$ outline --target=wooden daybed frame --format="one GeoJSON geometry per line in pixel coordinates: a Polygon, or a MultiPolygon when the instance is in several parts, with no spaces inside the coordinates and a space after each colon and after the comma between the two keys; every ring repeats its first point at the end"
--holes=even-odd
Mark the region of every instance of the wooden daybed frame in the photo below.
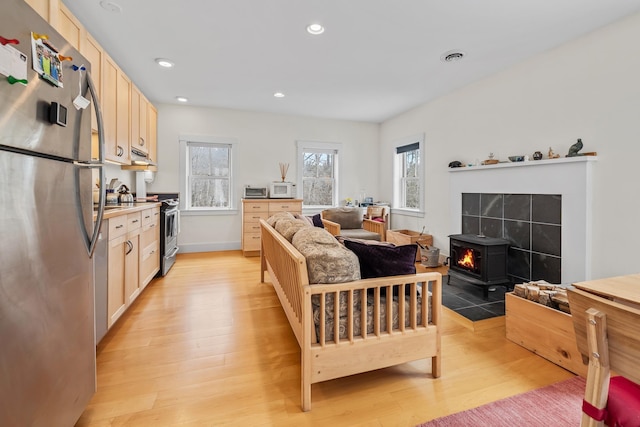
{"type": "MultiPolygon", "coordinates": [[[[265,271],[267,271],[301,350],[301,406],[304,411],[311,410],[311,384],[426,358],[432,358],[431,374],[433,378],[439,377],[441,372],[441,319],[442,275],[436,272],[368,279],[338,284],[309,284],[306,260],[297,249],[264,220],[260,220],[261,234],[261,283],[265,282],[265,271]],[[323,326],[328,320],[325,314],[325,295],[333,293],[337,298],[338,292],[348,292],[348,314],[347,339],[340,339],[337,326],[333,336],[325,336],[325,327],[319,327],[319,337],[314,324],[312,305],[312,295],[321,295],[319,323],[323,326]],[[367,291],[374,295],[374,333],[367,333],[365,327],[360,335],[354,335],[354,325],[353,295],[360,292],[365,302],[367,291]],[[389,332],[381,330],[379,316],[381,304],[386,304],[386,324],[391,325],[391,298],[381,299],[380,290],[385,288],[388,296],[392,291],[410,295],[409,303],[399,297],[398,327],[389,332]],[[422,304],[421,321],[417,321],[418,287],[422,288],[422,295],[426,295],[429,281],[432,287],[429,323],[429,304],[422,304]],[[405,326],[405,304],[409,305],[409,326],[405,326]]],[[[361,325],[367,325],[366,310],[362,310],[361,325]]],[[[335,304],[335,319],[339,318],[339,304],[335,304]]]]}

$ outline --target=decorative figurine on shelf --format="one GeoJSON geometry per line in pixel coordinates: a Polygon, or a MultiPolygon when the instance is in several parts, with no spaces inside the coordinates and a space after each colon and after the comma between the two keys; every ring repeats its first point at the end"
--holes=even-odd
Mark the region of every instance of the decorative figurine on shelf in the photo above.
{"type": "Polygon", "coordinates": [[[551,147],[549,147],[548,156],[549,159],[553,159],[558,158],[561,156],[559,155],[554,153],[551,147]]]}
{"type": "Polygon", "coordinates": [[[499,163],[500,162],[496,159],[494,159],[494,153],[492,152],[490,152],[487,160],[485,160],[481,163],[484,165],[490,165],[499,163]]]}
{"type": "Polygon", "coordinates": [[[537,151],[533,153],[533,160],[541,160],[543,156],[541,152],[539,151],[537,151]]]}
{"type": "Polygon", "coordinates": [[[461,162],[459,161],[453,161],[449,163],[448,167],[451,168],[456,168],[461,167],[463,166],[461,162]]]}
{"type": "Polygon", "coordinates": [[[576,143],[572,145],[569,149],[569,151],[566,157],[571,157],[580,156],[584,154],[579,154],[579,152],[583,147],[582,139],[578,138],[576,143]]]}

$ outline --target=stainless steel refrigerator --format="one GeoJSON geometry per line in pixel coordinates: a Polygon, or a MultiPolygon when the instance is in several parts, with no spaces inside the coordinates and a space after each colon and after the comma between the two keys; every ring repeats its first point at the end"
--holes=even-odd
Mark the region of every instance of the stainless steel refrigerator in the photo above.
{"type": "Polygon", "coordinates": [[[87,100],[95,99],[89,77],[90,64],[22,0],[4,0],[0,17],[0,42],[0,109],[0,426],[73,426],[96,390],[96,376],[92,252],[99,233],[94,223],[100,224],[104,200],[101,196],[98,221],[94,222],[92,192],[95,176],[104,177],[100,163],[104,157],[103,147],[97,163],[91,163],[91,110],[97,102],[93,102],[85,109],[75,107],[73,101],[80,95],[87,100]],[[51,51],[73,59],[60,61],[58,69],[48,62],[44,78],[34,70],[31,40],[46,34],[51,51]],[[27,66],[26,85],[16,81],[6,58],[17,51],[26,56],[27,66]]]}

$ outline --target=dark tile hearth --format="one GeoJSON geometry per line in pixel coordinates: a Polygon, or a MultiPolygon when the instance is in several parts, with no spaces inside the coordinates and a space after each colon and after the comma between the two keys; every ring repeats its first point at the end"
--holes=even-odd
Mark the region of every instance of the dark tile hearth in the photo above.
{"type": "Polygon", "coordinates": [[[495,290],[489,292],[487,301],[483,297],[483,291],[482,287],[452,277],[448,285],[447,280],[448,276],[443,276],[443,289],[442,302],[444,306],[454,311],[464,317],[472,321],[477,321],[505,315],[505,298],[506,286],[497,286],[490,288],[495,290]]]}

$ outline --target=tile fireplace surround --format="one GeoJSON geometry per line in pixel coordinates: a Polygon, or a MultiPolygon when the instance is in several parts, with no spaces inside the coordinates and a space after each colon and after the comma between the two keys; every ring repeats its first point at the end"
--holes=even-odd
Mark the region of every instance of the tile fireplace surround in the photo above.
{"type": "Polygon", "coordinates": [[[589,267],[591,256],[592,169],[598,158],[594,156],[581,156],[569,158],[511,163],[450,169],[451,213],[451,234],[482,232],[490,237],[505,237],[513,242],[509,261],[510,273],[514,275],[514,280],[537,280],[543,273],[548,282],[565,284],[591,279],[591,271],[589,267]]]}

